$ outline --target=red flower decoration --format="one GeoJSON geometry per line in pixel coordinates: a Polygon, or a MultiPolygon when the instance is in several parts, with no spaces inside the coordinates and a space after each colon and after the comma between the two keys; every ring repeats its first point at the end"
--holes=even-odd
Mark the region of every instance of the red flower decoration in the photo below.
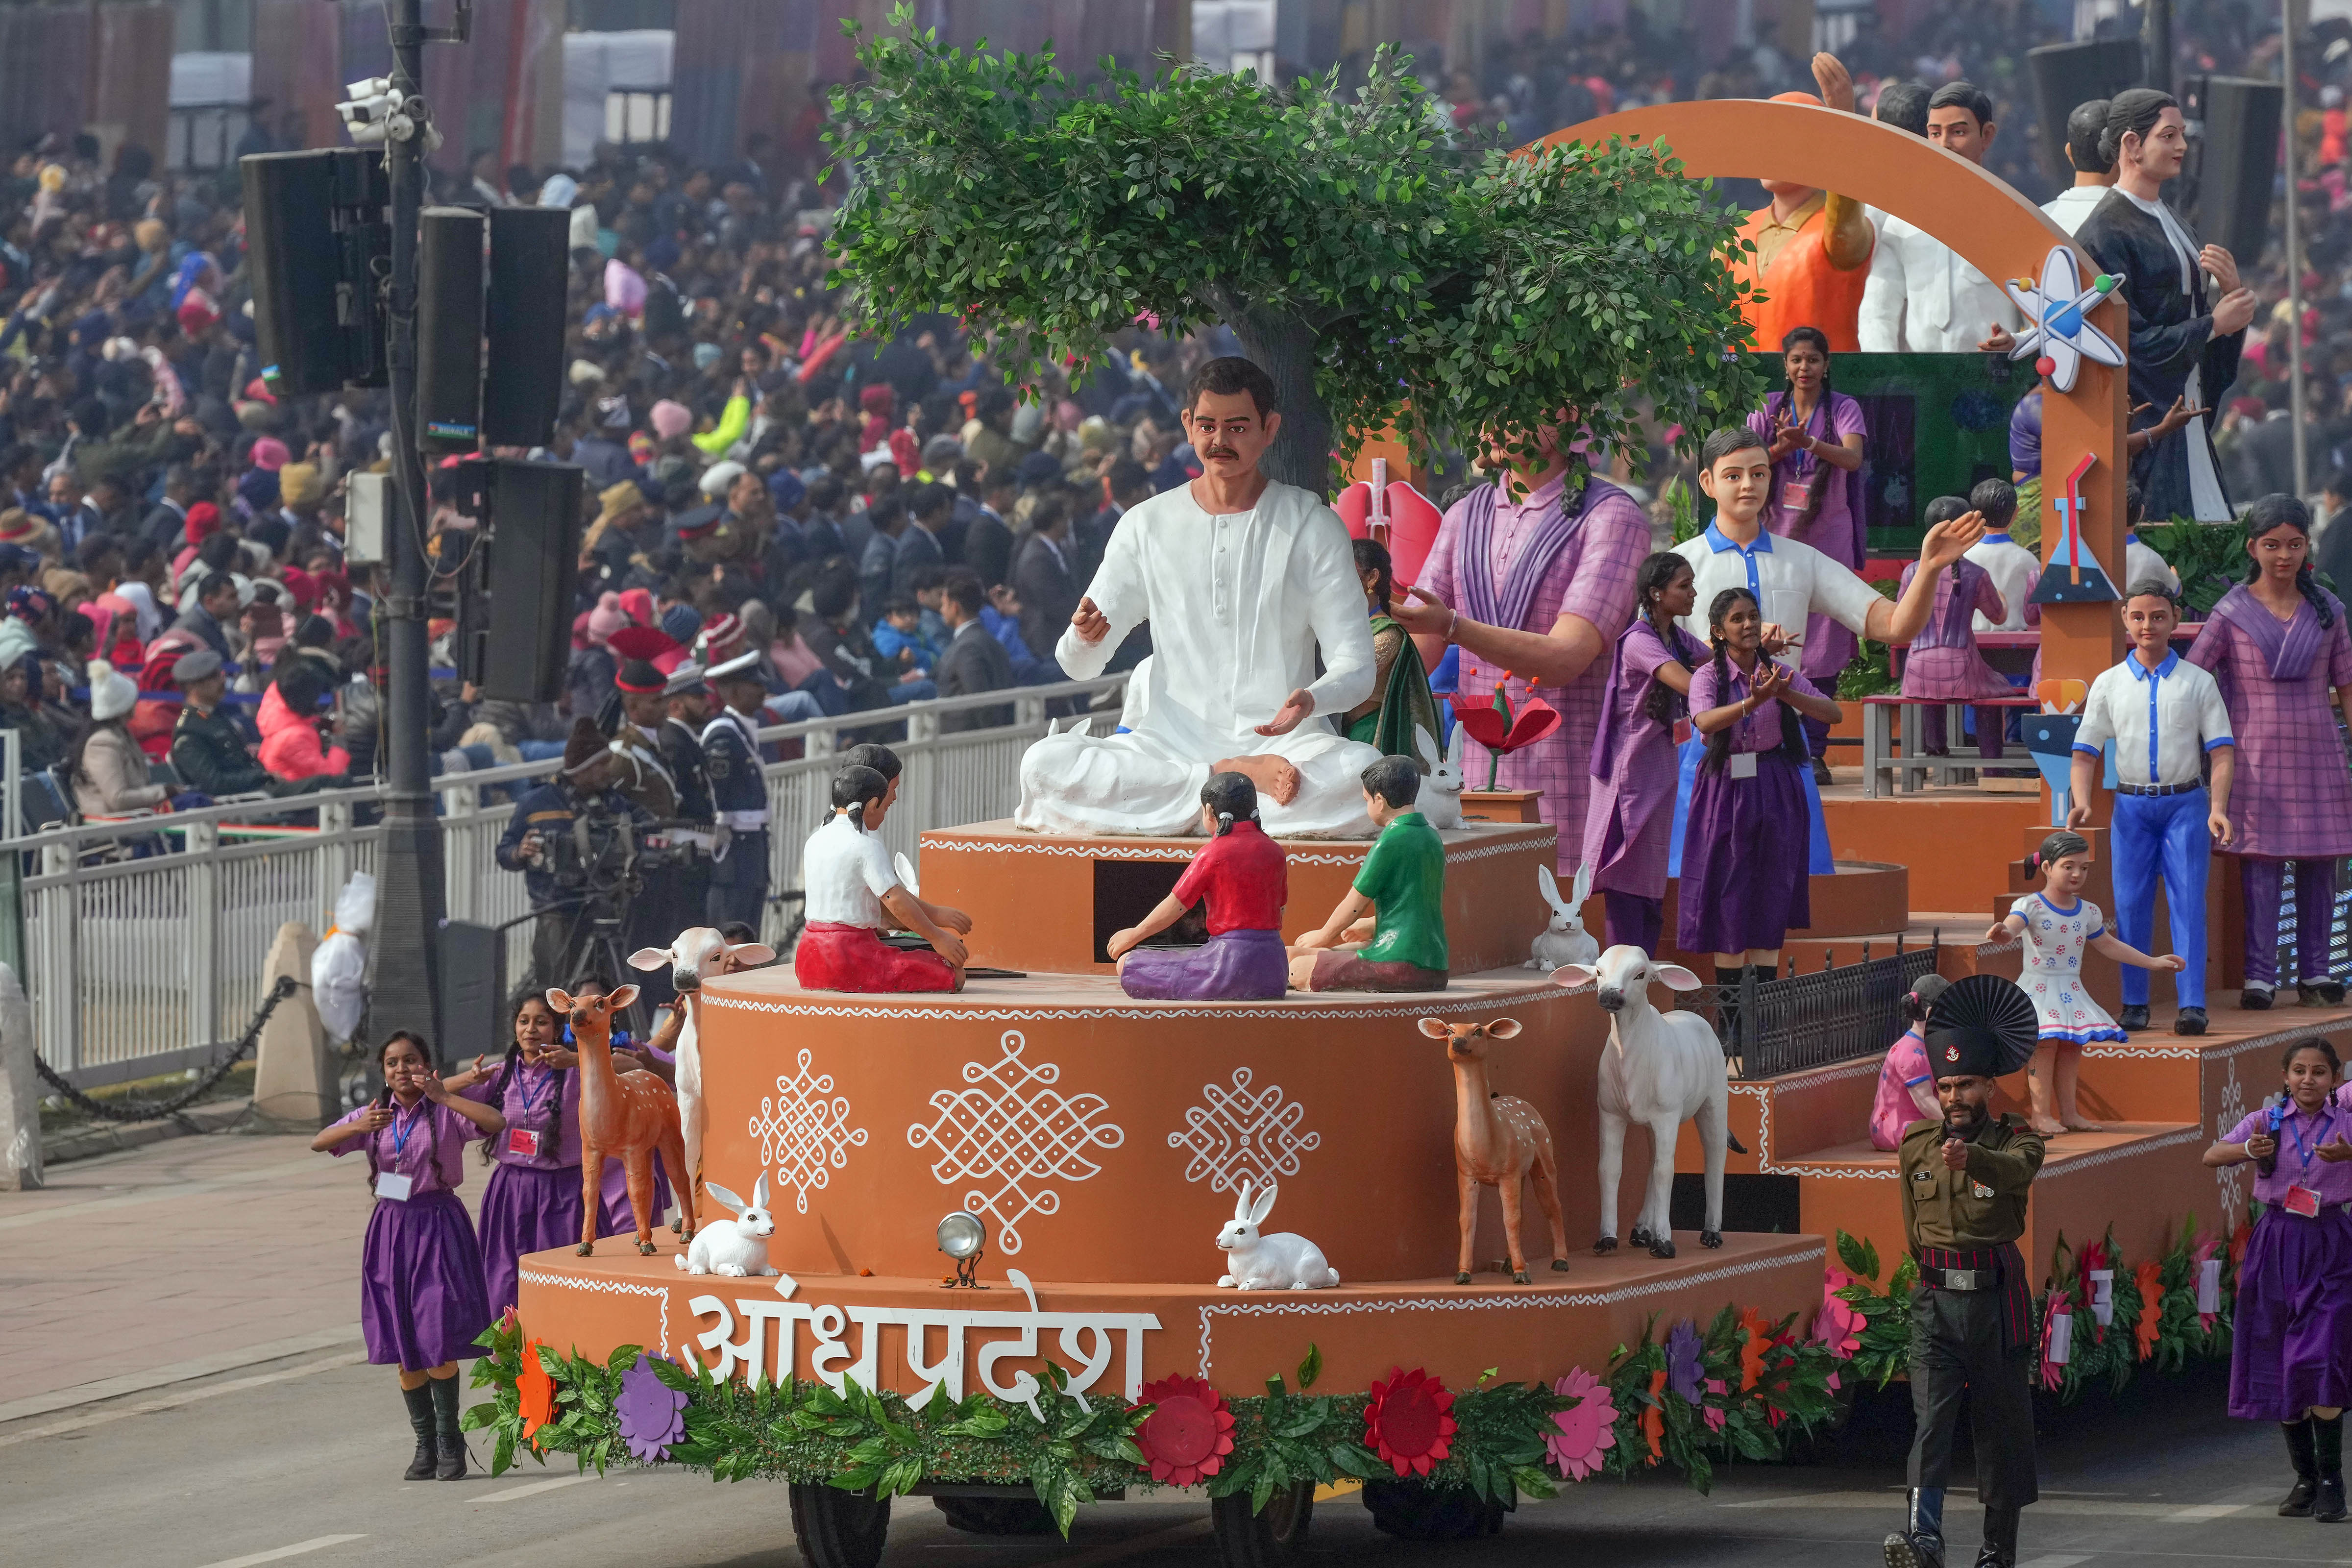
{"type": "Polygon", "coordinates": [[[517,1380],[520,1413],[524,1422],[524,1436],[527,1441],[533,1440],[536,1431],[554,1418],[555,1384],[540,1361],[541,1342],[532,1339],[526,1341],[521,1352],[521,1369],[517,1380]]]}
{"type": "Polygon", "coordinates": [[[1775,1342],[1772,1323],[1755,1309],[1742,1309],[1739,1326],[1746,1335],[1741,1347],[1741,1373],[1740,1392],[1753,1390],[1761,1380],[1769,1352],[1775,1342]]]}
{"type": "Polygon", "coordinates": [[[1663,1457],[1663,1410],[1659,1396],[1666,1384],[1668,1373],[1663,1367],[1653,1373],[1648,1390],[1649,1398],[1639,1422],[1640,1429],[1647,1443],[1648,1452],[1647,1465],[1655,1466],[1663,1457]]]}
{"type": "Polygon", "coordinates": [[[1410,1475],[1424,1477],[1449,1454],[1457,1424],[1451,1413],[1454,1396],[1438,1379],[1417,1368],[1409,1373],[1393,1367],[1387,1382],[1374,1381],[1366,1410],[1364,1443],[1401,1478],[1410,1475]]]}
{"type": "Polygon", "coordinates": [[[1142,1386],[1139,1403],[1157,1407],[1137,1430],[1136,1438],[1156,1481],[1179,1487],[1194,1485],[1220,1471],[1223,1457],[1234,1451],[1234,1416],[1218,1391],[1202,1379],[1172,1375],[1142,1386]]]}
{"type": "Polygon", "coordinates": [[[1457,722],[1472,740],[1491,752],[1507,755],[1549,736],[1562,722],[1559,712],[1531,692],[1519,705],[1517,713],[1507,723],[1504,713],[1489,704],[1465,705],[1449,697],[1457,722]]]}

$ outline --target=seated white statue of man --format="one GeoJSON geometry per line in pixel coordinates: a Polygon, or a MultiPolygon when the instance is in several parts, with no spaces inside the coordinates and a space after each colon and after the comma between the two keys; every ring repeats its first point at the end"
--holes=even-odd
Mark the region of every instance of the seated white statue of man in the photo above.
{"type": "Polygon", "coordinates": [[[1023,757],[1017,825],[1035,831],[1179,837],[1198,832],[1199,791],[1212,772],[1242,772],[1258,787],[1265,831],[1273,836],[1371,837],[1359,778],[1379,753],[1336,732],[1331,721],[1372,694],[1376,667],[1368,616],[1344,524],[1315,494],[1264,477],[1257,465],[1281,426],[1271,377],[1245,358],[1212,359],[1191,378],[1183,417],[1203,474],[1127,510],[1055,652],[1072,679],[1097,677],[1130,630],[1149,622],[1154,647],[1129,731],[1101,738],[1073,731],[1039,740],[1023,757]]]}

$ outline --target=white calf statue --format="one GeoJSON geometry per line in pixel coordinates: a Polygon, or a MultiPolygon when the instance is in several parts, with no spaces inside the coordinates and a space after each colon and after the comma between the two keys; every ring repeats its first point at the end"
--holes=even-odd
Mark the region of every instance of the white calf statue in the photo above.
{"type": "Polygon", "coordinates": [[[626,960],[634,969],[648,972],[669,970],[675,990],[685,1005],[674,1053],[675,1091],[680,1115],[684,1158],[694,1201],[690,1213],[702,1214],[701,1144],[707,1127],[707,1109],[703,1100],[698,1047],[699,994],[702,982],[734,969],[772,963],[775,952],[762,942],[729,945],[715,929],[696,926],[683,931],[667,949],[642,948],[626,960]]]}
{"type": "Polygon", "coordinates": [[[1676,1256],[1669,1217],[1678,1128],[1683,1120],[1696,1120],[1705,1151],[1706,1222],[1699,1239],[1705,1247],[1720,1247],[1726,1151],[1729,1147],[1727,1062],[1713,1029],[1701,1015],[1686,1012],[1659,1013],[1651,1003],[1647,988],[1654,980],[1683,992],[1700,988],[1698,977],[1680,966],[1658,963],[1638,946],[1612,946],[1591,965],[1565,965],[1551,973],[1556,983],[1571,988],[1594,982],[1601,1007],[1612,1016],[1610,1046],[1601,1055],[1598,1083],[1601,1130],[1599,1192],[1602,1231],[1594,1251],[1604,1255],[1615,1251],[1619,1186],[1626,1127],[1633,1121],[1648,1126],[1653,1141],[1653,1169],[1631,1240],[1662,1259],[1676,1256]]]}

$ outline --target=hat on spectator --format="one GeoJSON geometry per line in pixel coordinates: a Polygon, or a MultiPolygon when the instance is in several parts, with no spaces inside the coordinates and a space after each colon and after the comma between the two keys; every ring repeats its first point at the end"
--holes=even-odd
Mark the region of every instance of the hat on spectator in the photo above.
{"type": "Polygon", "coordinates": [[[631,412],[626,395],[615,395],[599,400],[597,405],[601,424],[604,428],[626,431],[632,423],[631,412]]]}
{"type": "Polygon", "coordinates": [[[901,427],[891,432],[887,443],[890,458],[905,477],[911,479],[921,464],[919,446],[912,431],[901,427]]]}
{"type": "Polygon", "coordinates": [[[183,300],[175,313],[184,335],[194,337],[207,331],[220,321],[220,313],[212,297],[202,289],[192,289],[183,300]]]}
{"type": "Polygon", "coordinates": [[[54,598],[42,589],[26,585],[21,585],[8,591],[5,603],[5,613],[8,617],[36,625],[48,616],[56,606],[54,598]]]}
{"type": "Polygon", "coordinates": [[[600,514],[596,521],[608,521],[634,510],[641,510],[646,504],[643,493],[634,481],[624,480],[603,490],[600,494],[600,514]]]}
{"type": "Polygon", "coordinates": [[[1014,479],[1025,488],[1051,482],[1060,478],[1064,472],[1061,462],[1051,454],[1042,451],[1033,451],[1021,458],[1014,467],[1014,479]]]}
{"type": "Polygon", "coordinates": [[[649,421],[657,437],[666,440],[686,434],[693,426],[693,416],[684,405],[673,400],[664,399],[656,403],[650,411],[649,421]]]}
{"type": "Polygon", "coordinates": [[[712,666],[705,673],[705,680],[713,685],[730,681],[757,682],[763,683],[757,668],[759,655],[757,650],[750,650],[712,666]]]}
{"type": "Polygon", "coordinates": [[[224,662],[216,652],[209,648],[199,648],[184,655],[176,660],[172,668],[173,681],[184,688],[219,673],[224,662]]]}
{"type": "Polygon", "coordinates": [[[89,710],[93,720],[102,722],[123,716],[131,711],[138,700],[138,688],[135,681],[116,670],[111,664],[102,658],[89,662],[89,710]]]}
{"type": "Polygon", "coordinates": [[[718,531],[725,514],[725,510],[719,502],[713,501],[683,513],[675,520],[676,530],[681,541],[699,541],[709,537],[718,531]]]}
{"type": "Polygon", "coordinates": [[[698,487],[705,496],[717,498],[725,496],[734,484],[748,469],[740,462],[730,460],[715,464],[702,474],[698,487]]]}
{"type": "Polygon", "coordinates": [[[320,468],[315,463],[287,463],[279,471],[281,502],[289,506],[314,503],[323,499],[325,489],[320,468]]]}
{"type": "Polygon", "coordinates": [[[701,627],[701,616],[689,605],[677,603],[663,612],[659,621],[661,630],[675,643],[682,647],[690,646],[701,627]]]}
{"type": "Polygon", "coordinates": [[[692,355],[693,363],[698,370],[708,370],[719,363],[723,356],[723,351],[719,343],[708,342],[698,342],[693,345],[692,355]]]}
{"type": "Polygon", "coordinates": [[[772,502],[779,511],[787,510],[800,504],[806,495],[806,487],[798,475],[788,468],[778,470],[768,479],[767,485],[772,502]]]}
{"type": "Polygon", "coordinates": [[[272,405],[277,404],[278,397],[263,378],[257,376],[248,383],[245,390],[245,395],[247,399],[272,405]]]}
{"type": "Polygon", "coordinates": [[[712,662],[712,656],[719,655],[737,642],[743,634],[742,622],[733,614],[722,613],[701,627],[699,646],[706,655],[705,663],[712,662]]]}
{"type": "Polygon", "coordinates": [[[920,455],[923,467],[936,473],[950,468],[964,455],[963,444],[954,435],[942,432],[932,436],[922,444],[920,455]]]}
{"type": "Polygon", "coordinates": [[[19,542],[35,537],[40,532],[40,525],[33,516],[22,508],[11,508],[0,511],[0,542],[19,542]]]}
{"type": "Polygon", "coordinates": [[[587,619],[587,637],[592,645],[603,645],[616,632],[630,624],[629,616],[621,607],[620,595],[614,592],[606,592],[601,595],[596,605],[589,612],[587,619]]]}
{"type": "Polygon", "coordinates": [[[631,621],[640,626],[651,626],[654,617],[654,603],[650,591],[644,588],[632,588],[621,592],[618,595],[619,605],[631,621]]]}
{"type": "Polygon", "coordinates": [[[285,443],[272,437],[263,437],[254,442],[250,455],[251,463],[254,468],[271,472],[281,470],[291,459],[291,455],[285,443]]]}
{"type": "Polygon", "coordinates": [[[663,689],[663,696],[674,696],[706,689],[705,671],[698,663],[689,660],[677,666],[671,673],[663,689]]]}
{"type": "Polygon", "coordinates": [[[184,538],[190,546],[200,544],[204,540],[220,530],[220,512],[216,504],[210,501],[198,501],[188,508],[183,529],[184,538]]]}
{"type": "Polygon", "coordinates": [[[26,572],[37,569],[41,563],[41,558],[37,552],[23,545],[0,541],[0,572],[26,572]]]}

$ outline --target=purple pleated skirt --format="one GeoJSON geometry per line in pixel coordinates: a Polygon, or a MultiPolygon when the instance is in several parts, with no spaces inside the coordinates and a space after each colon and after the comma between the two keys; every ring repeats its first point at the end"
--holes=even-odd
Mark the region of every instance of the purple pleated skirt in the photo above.
{"type": "Polygon", "coordinates": [[[1132,998],[1187,1001],[1261,999],[1283,996],[1287,987],[1288,956],[1278,931],[1264,930],[1237,930],[1213,936],[1198,948],[1137,948],[1129,953],[1120,975],[1123,991],[1132,998]]]}
{"type": "Polygon", "coordinates": [[[2300,1419],[2310,1406],[2352,1406],[2352,1217],[2337,1204],[2312,1219],[2269,1208],[2252,1234],[2242,1268],[2234,1314],[2229,1411],[2234,1418],[2274,1422],[2300,1419]]]}
{"type": "Polygon", "coordinates": [[[362,1322],[370,1362],[417,1372],[483,1353],[472,1342],[490,1325],[494,1316],[485,1299],[482,1259],[472,1221],[455,1193],[438,1192],[411,1200],[378,1199],[366,1231],[362,1252],[362,1322]]]}
{"type": "MultiPolygon", "coordinates": [[[[578,1166],[550,1169],[500,1163],[493,1171],[483,1198],[480,1217],[480,1250],[489,1310],[494,1315],[518,1301],[518,1264],[522,1255],[579,1245],[581,1231],[582,1180],[578,1166]]],[[[601,1194],[598,1237],[635,1234],[634,1212],[625,1192],[625,1169],[618,1161],[607,1161],[601,1194]]],[[[655,1163],[656,1209],[667,1211],[672,1194],[656,1156],[655,1163]]]]}
{"type": "Polygon", "coordinates": [[[1757,775],[1742,780],[1702,767],[1692,787],[1679,881],[1676,944],[1687,955],[1780,948],[1788,931],[1810,924],[1811,823],[1798,763],[1775,751],[1759,753],[1757,775]]]}

